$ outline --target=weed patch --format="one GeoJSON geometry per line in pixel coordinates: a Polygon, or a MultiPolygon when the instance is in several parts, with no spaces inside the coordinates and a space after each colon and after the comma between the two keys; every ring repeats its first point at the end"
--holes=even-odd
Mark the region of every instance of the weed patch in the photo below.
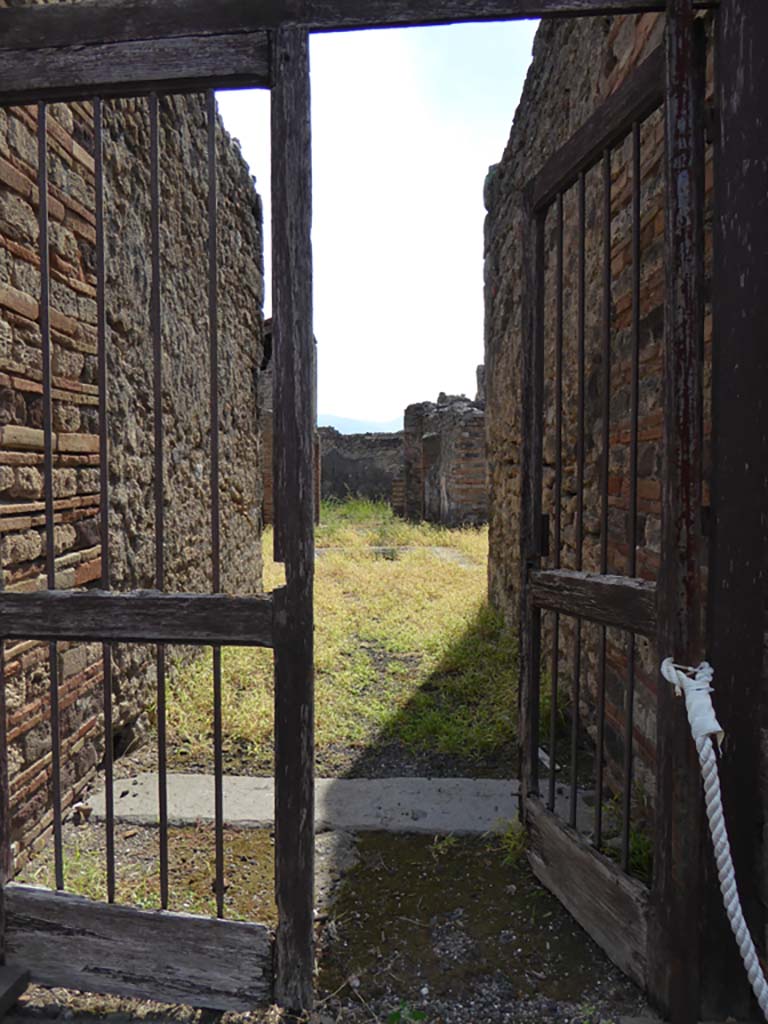
{"type": "MultiPolygon", "coordinates": [[[[329,760],[331,752],[343,751],[346,764],[377,743],[400,744],[405,751],[460,755],[467,762],[492,759],[498,751],[512,748],[516,700],[515,645],[501,618],[486,603],[487,530],[451,530],[397,520],[387,506],[356,499],[345,503],[325,503],[318,538],[323,554],[317,560],[315,590],[316,732],[319,772],[338,773],[329,760]],[[460,550],[461,562],[442,557],[434,548],[460,550]],[[380,547],[398,551],[396,558],[376,556],[380,547]]],[[[230,647],[222,652],[225,767],[231,773],[270,773],[272,766],[273,661],[271,651],[230,647]]],[[[171,684],[168,704],[174,768],[210,767],[212,756],[212,658],[209,650],[191,666],[178,667],[171,684]]],[[[282,567],[271,560],[272,535],[269,529],[264,536],[265,589],[270,590],[282,583],[282,567]]]]}

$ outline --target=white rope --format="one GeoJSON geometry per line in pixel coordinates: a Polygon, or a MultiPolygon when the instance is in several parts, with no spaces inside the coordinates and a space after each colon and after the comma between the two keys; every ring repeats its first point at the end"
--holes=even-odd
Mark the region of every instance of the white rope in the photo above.
{"type": "Polygon", "coordinates": [[[744,918],[738,894],[733,863],[724,817],[716,756],[711,736],[715,735],[719,747],[724,734],[716,718],[710,695],[713,669],[707,662],[703,662],[696,668],[676,665],[670,657],[662,662],[661,670],[663,677],[674,685],[678,694],[683,693],[686,701],[686,708],[700,763],[704,787],[705,803],[724,906],[752,988],[764,1017],[768,1022],[768,984],[761,968],[754,945],[744,918]]]}

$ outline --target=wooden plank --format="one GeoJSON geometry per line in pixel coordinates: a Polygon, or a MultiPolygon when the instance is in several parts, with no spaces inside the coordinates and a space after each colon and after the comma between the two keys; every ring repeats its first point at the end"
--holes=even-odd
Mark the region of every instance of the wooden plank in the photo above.
{"type": "MultiPolygon", "coordinates": [[[[750,929],[760,947],[765,933],[765,910],[759,892],[764,870],[761,848],[762,808],[746,779],[753,779],[766,792],[765,774],[758,776],[761,724],[765,722],[765,681],[762,640],[765,627],[766,567],[768,524],[768,288],[768,122],[768,5],[741,0],[723,0],[717,20],[716,109],[719,127],[715,158],[715,230],[713,291],[712,454],[712,521],[709,584],[709,652],[716,671],[714,701],[727,737],[727,755],[719,764],[724,802],[741,900],[750,929]]],[[[704,956],[703,1007],[707,1017],[749,1017],[752,1005],[736,946],[728,931],[717,886],[711,884],[704,956]]]]}
{"type": "Polygon", "coordinates": [[[28,970],[16,967],[0,966],[0,1020],[13,1007],[29,985],[30,975],[28,970]]]}
{"type": "Polygon", "coordinates": [[[538,769],[541,639],[541,614],[531,597],[530,576],[540,565],[542,545],[542,517],[541,513],[543,366],[545,282],[544,277],[544,217],[534,215],[530,200],[530,193],[521,194],[525,228],[523,255],[524,262],[523,329],[521,365],[521,405],[520,570],[520,670],[519,725],[521,796],[521,811],[525,810],[525,796],[538,793],[538,769]]]}
{"type": "Polygon", "coordinates": [[[67,639],[109,641],[210,644],[272,647],[273,600],[271,596],[236,597],[220,594],[166,594],[153,591],[115,593],[96,590],[82,591],[61,590],[32,593],[0,593],[0,635],[10,639],[67,639]]]}
{"type": "Polygon", "coordinates": [[[532,182],[533,203],[536,211],[546,207],[556,198],[557,194],[575,183],[581,173],[588,170],[600,160],[605,150],[624,138],[634,122],[645,119],[664,102],[664,48],[660,45],[613,94],[606,99],[578,131],[556,152],[547,161],[532,182]]]}
{"type": "Polygon", "coordinates": [[[617,966],[640,986],[644,988],[646,973],[648,891],[640,882],[623,873],[615,864],[599,853],[576,832],[547,810],[540,800],[529,798],[526,803],[526,819],[530,840],[528,859],[537,878],[552,891],[585,930],[617,966]]]}
{"type": "MultiPolygon", "coordinates": [[[[697,665],[705,655],[703,623],[704,583],[702,572],[702,377],[704,277],[703,198],[697,167],[703,167],[703,95],[697,94],[692,0],[669,0],[666,35],[666,225],[665,248],[666,285],[664,353],[661,558],[657,587],[658,605],[657,658],[672,656],[682,664],[697,665]]],[[[656,801],[654,852],[653,912],[649,934],[648,986],[654,1000],[680,1024],[697,1022],[700,981],[702,806],[700,774],[683,701],[675,699],[672,687],[659,682],[657,690],[656,801]]]]}
{"type": "Polygon", "coordinates": [[[583,618],[602,624],[619,627],[638,634],[653,636],[656,630],[656,587],[654,583],[635,578],[562,570],[545,570],[532,573],[530,579],[531,598],[536,606],[583,618]]]}
{"type": "Polygon", "coordinates": [[[93,901],[78,896],[12,883],[6,890],[8,922],[7,951],[9,964],[28,968],[34,983],[162,1001],[225,1011],[248,1011],[271,1002],[272,946],[270,930],[263,925],[198,917],[186,914],[144,910],[93,901]]]}
{"type": "MultiPolygon", "coordinates": [[[[102,43],[206,36],[271,29],[287,24],[300,25],[311,30],[330,30],[562,16],[589,16],[665,10],[664,0],[261,0],[257,5],[235,0],[129,0],[98,1],[69,7],[62,4],[45,7],[10,8],[0,11],[0,50],[29,50],[44,47],[64,47],[102,43]]],[[[696,6],[703,8],[716,6],[716,0],[701,0],[696,6]]]]}
{"type": "Polygon", "coordinates": [[[290,1011],[299,1011],[312,1007],[314,952],[313,923],[314,845],[314,679],[313,646],[315,358],[312,316],[311,176],[309,39],[301,29],[278,29],[273,39],[272,144],[274,431],[275,542],[277,555],[285,561],[286,587],[276,594],[275,621],[275,810],[276,898],[279,917],[276,945],[275,1001],[290,1011]]]}
{"type": "Polygon", "coordinates": [[[0,99],[3,104],[20,104],[42,99],[53,101],[87,98],[96,93],[103,96],[138,95],[156,91],[202,91],[208,88],[267,86],[269,82],[269,53],[267,32],[260,32],[197,38],[179,38],[71,45],[64,47],[45,46],[35,50],[22,49],[4,52],[0,64],[0,99]]]}

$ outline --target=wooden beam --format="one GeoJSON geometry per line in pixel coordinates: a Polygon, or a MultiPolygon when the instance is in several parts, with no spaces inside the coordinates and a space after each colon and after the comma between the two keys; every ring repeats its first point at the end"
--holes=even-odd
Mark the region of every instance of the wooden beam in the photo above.
{"type": "MultiPolygon", "coordinates": [[[[742,0],[723,0],[717,22],[716,116],[719,130],[715,154],[715,231],[713,285],[712,452],[712,524],[709,581],[709,654],[715,669],[715,707],[727,738],[726,754],[720,764],[724,803],[741,900],[752,935],[764,953],[765,911],[759,892],[765,882],[762,807],[749,778],[765,793],[765,763],[761,760],[760,735],[765,722],[765,663],[763,659],[764,610],[768,586],[765,560],[768,553],[768,216],[768,5],[742,0]]],[[[708,921],[703,933],[711,940],[704,952],[703,1001],[707,1016],[757,1016],[734,942],[728,930],[718,888],[712,880],[708,921]]]]}
{"type": "Polygon", "coordinates": [[[271,596],[236,597],[220,594],[165,594],[152,591],[118,593],[93,591],[47,591],[36,593],[0,593],[0,635],[8,639],[86,640],[110,642],[141,642],[211,644],[272,647],[273,643],[273,601],[271,596]]]}
{"type": "Polygon", "coordinates": [[[526,802],[526,819],[530,840],[528,856],[532,869],[541,882],[554,893],[567,909],[614,963],[641,987],[645,986],[646,966],[648,891],[640,882],[628,876],[584,840],[582,836],[546,809],[539,799],[529,798],[526,802]]]}
{"type": "Polygon", "coordinates": [[[545,570],[533,572],[530,578],[530,589],[533,602],[540,607],[583,618],[606,625],[618,627],[640,635],[654,636],[656,628],[656,587],[654,583],[638,579],[565,570],[545,570]]]}
{"type": "Polygon", "coordinates": [[[276,944],[275,1001],[290,1011],[310,1009],[313,996],[314,950],[313,923],[314,861],[314,676],[313,647],[314,505],[315,361],[312,315],[311,181],[309,39],[302,29],[288,28],[276,30],[273,41],[272,146],[274,437],[275,557],[285,562],[286,587],[275,596],[275,829],[276,897],[279,921],[276,944]]]}
{"type": "MultiPolygon", "coordinates": [[[[117,42],[210,36],[270,29],[290,24],[320,31],[546,17],[611,15],[665,10],[664,0],[264,0],[249,4],[239,0],[115,0],[73,5],[56,4],[44,7],[9,8],[0,11],[0,50],[32,50],[44,47],[68,47],[117,42]]],[[[717,0],[698,0],[697,7],[715,7],[717,0]]]]}
{"type": "Polygon", "coordinates": [[[29,969],[33,983],[188,1005],[216,1010],[246,1012],[271,1003],[272,947],[270,930],[263,925],[200,917],[186,914],[144,910],[93,901],[73,895],[13,883],[7,887],[7,953],[9,965],[29,969]]]}
{"type": "Polygon", "coordinates": [[[139,95],[155,91],[201,91],[211,88],[269,86],[269,52],[267,32],[244,33],[189,38],[185,37],[71,45],[59,47],[46,45],[38,49],[20,49],[3,52],[0,61],[0,101],[4,104],[19,104],[42,100],[59,101],[90,97],[96,94],[103,96],[139,95]]]}
{"type": "Polygon", "coordinates": [[[664,102],[664,48],[660,45],[624,82],[562,147],[549,158],[531,184],[533,207],[538,211],[548,206],[558,194],[576,182],[580,174],[588,170],[599,161],[607,148],[611,148],[624,138],[635,121],[643,120],[664,102]]]}
{"type": "Polygon", "coordinates": [[[30,983],[30,974],[28,970],[16,967],[0,966],[0,1020],[11,1010],[30,983]]]}
{"type": "MultiPolygon", "coordinates": [[[[704,599],[702,505],[703,401],[702,370],[704,297],[703,174],[703,92],[699,86],[692,0],[669,0],[666,24],[666,218],[665,251],[666,284],[664,349],[661,556],[657,587],[658,603],[657,658],[672,656],[681,664],[697,665],[705,656],[703,621],[704,599]]],[[[694,1024],[699,1019],[701,910],[702,906],[701,867],[703,814],[700,773],[683,701],[675,698],[672,687],[659,680],[657,703],[656,785],[652,927],[649,932],[648,986],[653,1000],[678,1024],[694,1024]]]]}

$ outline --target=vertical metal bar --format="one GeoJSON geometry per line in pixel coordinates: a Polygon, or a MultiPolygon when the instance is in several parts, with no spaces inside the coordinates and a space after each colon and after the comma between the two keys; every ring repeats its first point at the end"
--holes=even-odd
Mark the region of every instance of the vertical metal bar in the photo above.
{"type": "MultiPolygon", "coordinates": [[[[709,660],[716,667],[717,713],[728,738],[728,753],[719,766],[741,904],[753,936],[765,936],[766,910],[760,894],[764,879],[763,807],[748,779],[756,779],[756,766],[761,763],[761,738],[766,706],[763,643],[766,584],[766,524],[768,520],[768,348],[765,331],[768,323],[768,154],[765,98],[768,94],[768,5],[742,0],[722,0],[717,15],[715,53],[715,108],[716,114],[713,288],[711,538],[708,607],[709,660]]],[[[708,886],[708,911],[704,929],[702,1017],[747,1019],[754,1010],[735,943],[728,935],[715,879],[708,886]]]]}
{"type": "MultiPolygon", "coordinates": [[[[637,571],[638,475],[639,394],[641,250],[641,150],[640,123],[635,121],[632,130],[632,316],[631,339],[630,402],[630,444],[628,529],[627,534],[628,555],[627,574],[635,578],[637,571]]],[[[630,633],[628,637],[626,698],[625,703],[622,813],[621,866],[626,871],[629,865],[632,787],[636,634],[630,633]]]]}
{"type": "MultiPolygon", "coordinates": [[[[705,289],[703,259],[703,207],[699,177],[693,170],[701,158],[703,103],[695,88],[693,0],[668,0],[666,24],[666,195],[663,474],[660,571],[657,587],[658,615],[658,657],[673,656],[683,664],[696,664],[704,657],[703,614],[704,589],[701,571],[702,423],[701,340],[705,289]]],[[[699,1019],[701,910],[702,803],[700,774],[683,707],[661,681],[657,693],[656,798],[652,916],[649,922],[648,986],[654,1000],[680,1024],[692,1024],[699,1019]]]]}
{"type": "MultiPolygon", "coordinates": [[[[584,459],[585,441],[585,334],[586,312],[586,183],[585,172],[581,171],[578,181],[578,294],[577,365],[578,378],[577,393],[577,497],[575,523],[576,570],[581,571],[583,564],[584,459]]],[[[579,713],[581,678],[582,621],[579,616],[576,621],[575,631],[572,704],[570,815],[571,828],[577,826],[579,713]]]]}
{"type": "Polygon", "coordinates": [[[632,129],[632,311],[631,346],[630,415],[630,488],[628,524],[628,575],[634,577],[637,571],[638,475],[639,382],[640,325],[641,243],[641,159],[640,124],[636,120],[632,129]]]}
{"type": "Polygon", "coordinates": [[[275,465],[276,547],[285,560],[286,586],[275,593],[275,843],[277,910],[275,1000],[289,1011],[311,1007],[314,963],[313,916],[314,836],[314,671],[313,648],[315,355],[312,313],[311,165],[309,47],[307,31],[296,27],[279,27],[273,34],[272,60],[273,76],[272,103],[273,333],[275,396],[275,465]]]}
{"type": "MultiPolygon", "coordinates": [[[[47,105],[42,101],[37,107],[39,216],[39,247],[41,286],[40,297],[40,325],[42,352],[44,454],[44,496],[46,527],[46,560],[47,586],[49,590],[55,589],[55,532],[53,476],[52,346],[50,316],[50,273],[47,148],[47,105]]],[[[60,723],[57,644],[51,641],[49,648],[51,742],[52,762],[52,798],[56,887],[61,890],[64,886],[62,836],[61,760],[61,728],[60,723]]]]}
{"type": "MultiPolygon", "coordinates": [[[[562,424],[563,402],[562,376],[563,354],[563,304],[564,280],[563,237],[564,233],[563,194],[559,192],[556,205],[557,217],[556,235],[557,257],[556,282],[555,390],[555,471],[554,494],[554,568],[558,570],[561,566],[562,520],[562,424]]],[[[549,745],[550,771],[548,797],[548,809],[554,811],[556,788],[556,747],[558,712],[560,615],[556,611],[553,617],[552,668],[551,676],[550,733],[549,745]]]]}
{"type": "MultiPolygon", "coordinates": [[[[211,498],[212,588],[215,593],[221,590],[219,415],[218,332],[218,300],[217,203],[216,102],[212,89],[207,95],[208,161],[208,268],[210,392],[211,458],[210,474],[211,498]]],[[[213,647],[213,712],[215,833],[215,891],[218,917],[224,917],[224,844],[222,691],[221,646],[213,647]]]]}
{"type": "MultiPolygon", "coordinates": [[[[611,332],[612,290],[611,235],[612,210],[611,149],[605,149],[602,161],[603,221],[602,372],[602,410],[600,491],[601,495],[600,536],[600,572],[606,575],[608,568],[608,506],[610,443],[611,332]]],[[[607,633],[606,627],[602,626],[600,632],[597,703],[597,727],[595,765],[596,790],[595,801],[594,843],[599,849],[602,844],[602,809],[604,785],[604,757],[607,633]]]]}
{"type": "MultiPolygon", "coordinates": [[[[161,592],[164,587],[164,446],[162,376],[161,248],[160,235],[160,161],[159,138],[159,98],[155,92],[149,97],[150,125],[151,260],[152,273],[150,318],[153,349],[155,546],[155,587],[161,592]]],[[[167,779],[166,696],[166,678],[165,645],[157,645],[157,718],[160,883],[161,908],[168,909],[168,834],[167,779]]]]}
{"type": "MultiPolygon", "coordinates": [[[[96,263],[97,295],[97,335],[99,404],[100,510],[101,574],[101,585],[104,590],[110,590],[109,510],[110,506],[109,489],[108,392],[108,369],[106,345],[106,278],[105,255],[103,139],[103,109],[101,97],[96,97],[93,102],[95,165],[96,263]]],[[[104,765],[105,773],[105,829],[107,896],[110,903],[115,899],[114,771],[113,758],[112,657],[111,644],[102,645],[103,669],[104,765]]]]}
{"type": "MultiPolygon", "coordinates": [[[[13,863],[11,841],[11,825],[9,784],[10,780],[7,732],[7,710],[5,664],[5,641],[0,639],[0,965],[5,964],[5,931],[4,886],[13,878],[13,863]]],[[[0,590],[3,589],[2,572],[0,568],[0,590]]]]}
{"type": "Polygon", "coordinates": [[[533,260],[526,261],[523,304],[524,330],[521,371],[522,391],[521,499],[520,524],[521,581],[520,600],[520,676],[519,717],[521,792],[521,813],[525,819],[527,797],[539,797],[539,760],[538,756],[541,660],[541,611],[533,605],[528,588],[529,573],[539,567],[541,561],[542,497],[543,368],[545,293],[545,213],[534,214],[529,195],[523,198],[526,236],[525,252],[533,252],[533,260]]]}

